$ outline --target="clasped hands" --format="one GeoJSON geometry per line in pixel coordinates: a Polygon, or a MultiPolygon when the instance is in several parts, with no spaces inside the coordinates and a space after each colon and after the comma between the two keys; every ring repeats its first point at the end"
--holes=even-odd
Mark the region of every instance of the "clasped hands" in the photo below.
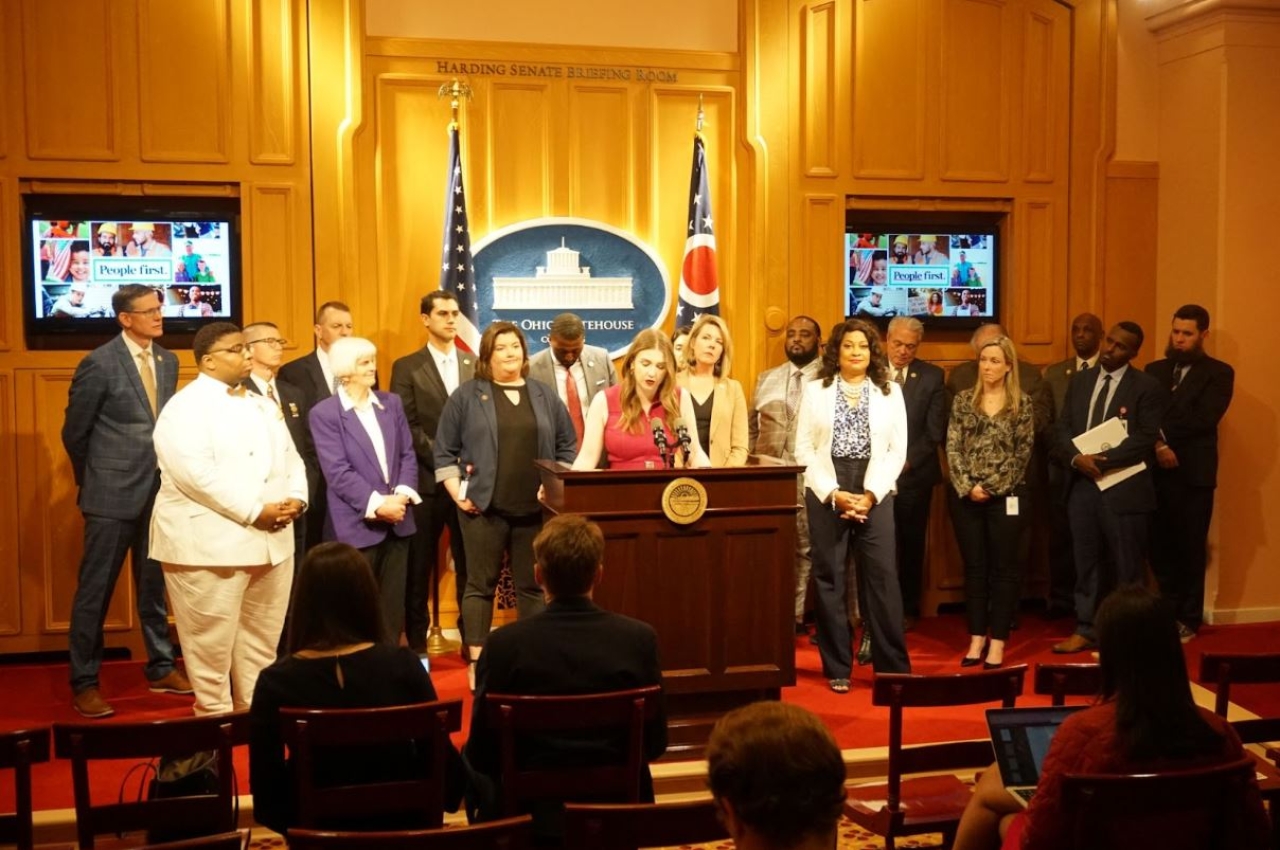
{"type": "Polygon", "coordinates": [[[832,497],[832,504],[841,519],[865,522],[875,502],[874,496],[869,493],[856,494],[838,489],[832,497]]]}
{"type": "Polygon", "coordinates": [[[406,494],[394,493],[384,497],[382,502],[374,512],[377,519],[391,524],[397,524],[404,519],[411,500],[406,494]]]}
{"type": "Polygon", "coordinates": [[[284,529],[304,511],[304,504],[298,499],[289,498],[278,502],[264,504],[262,510],[252,524],[257,529],[275,532],[284,529]]]}

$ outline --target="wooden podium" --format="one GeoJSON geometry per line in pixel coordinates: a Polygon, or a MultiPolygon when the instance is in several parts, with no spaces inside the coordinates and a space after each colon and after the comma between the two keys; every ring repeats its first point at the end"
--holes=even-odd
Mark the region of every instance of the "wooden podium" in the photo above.
{"type": "Polygon", "coordinates": [[[752,457],[746,467],[686,470],[574,471],[556,462],[538,461],[548,512],[584,514],[602,527],[606,542],[603,577],[594,599],[603,608],[648,622],[657,631],[669,720],[669,757],[698,758],[716,719],[731,708],[763,699],[779,699],[781,687],[795,685],[794,607],[797,492],[795,476],[803,470],[766,457],[752,457]],[[691,524],[676,524],[663,511],[663,495],[669,484],[680,478],[694,478],[706,492],[705,514],[691,524]]]}

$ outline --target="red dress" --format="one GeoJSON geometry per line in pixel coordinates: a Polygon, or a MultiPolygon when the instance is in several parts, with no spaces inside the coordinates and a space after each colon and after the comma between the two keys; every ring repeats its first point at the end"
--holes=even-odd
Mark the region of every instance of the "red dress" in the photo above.
{"type": "Polygon", "coordinates": [[[604,392],[608,415],[604,431],[604,446],[610,468],[615,470],[658,469],[664,468],[662,458],[654,442],[650,422],[655,419],[663,422],[668,446],[673,447],[677,446],[675,435],[666,422],[665,411],[658,398],[651,404],[646,417],[640,421],[639,433],[630,433],[620,429],[619,420],[621,416],[620,399],[621,384],[607,388],[604,392]]]}

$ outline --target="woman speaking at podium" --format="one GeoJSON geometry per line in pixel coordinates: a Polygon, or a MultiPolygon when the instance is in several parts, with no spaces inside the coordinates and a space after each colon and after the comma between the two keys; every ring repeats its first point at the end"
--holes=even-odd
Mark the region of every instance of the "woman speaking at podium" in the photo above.
{"type": "Polygon", "coordinates": [[[845,581],[846,554],[852,544],[865,591],[861,609],[872,634],[872,655],[875,672],[907,673],[910,667],[903,630],[902,602],[896,572],[893,492],[904,463],[907,443],[906,411],[900,387],[888,378],[887,360],[875,327],[864,321],[851,318],[833,328],[818,379],[806,385],[798,417],[795,453],[797,463],[804,466],[813,576],[817,590],[817,640],[824,673],[835,693],[848,693],[853,657],[845,581]]]}
{"type": "Polygon", "coordinates": [[[675,466],[709,466],[696,429],[692,402],[689,393],[675,386],[675,362],[671,344],[661,332],[648,328],[635,337],[623,362],[620,383],[595,395],[587,412],[582,446],[572,468],[579,470],[595,469],[603,451],[612,470],[667,468],[669,457],[675,466]]]}

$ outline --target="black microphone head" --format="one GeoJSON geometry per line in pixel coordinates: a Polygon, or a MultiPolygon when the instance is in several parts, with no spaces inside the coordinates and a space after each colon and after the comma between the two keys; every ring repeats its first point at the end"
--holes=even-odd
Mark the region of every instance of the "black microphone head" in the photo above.
{"type": "Polygon", "coordinates": [[[663,423],[661,419],[655,418],[650,420],[651,431],[655,433],[663,432],[664,428],[663,423]]]}

